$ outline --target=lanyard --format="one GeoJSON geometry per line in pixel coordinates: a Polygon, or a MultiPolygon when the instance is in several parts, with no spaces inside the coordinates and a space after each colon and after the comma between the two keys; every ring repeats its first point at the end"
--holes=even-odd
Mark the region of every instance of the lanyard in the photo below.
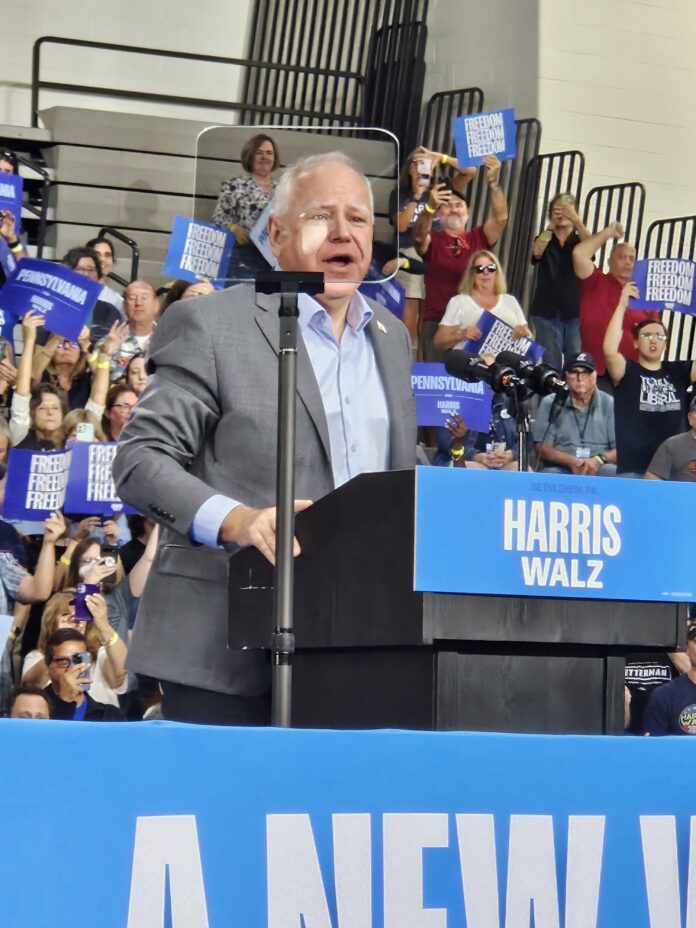
{"type": "Polygon", "coordinates": [[[577,430],[579,435],[579,447],[584,447],[584,440],[586,431],[592,414],[594,409],[595,393],[593,393],[587,412],[582,430],[581,431],[577,410],[573,405],[571,400],[571,408],[573,412],[577,430]]]}

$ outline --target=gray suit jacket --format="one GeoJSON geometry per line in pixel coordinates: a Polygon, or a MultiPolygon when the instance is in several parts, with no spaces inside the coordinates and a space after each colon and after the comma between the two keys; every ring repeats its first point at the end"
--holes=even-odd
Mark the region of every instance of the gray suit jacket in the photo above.
{"type": "MultiPolygon", "coordinates": [[[[218,492],[257,508],[275,505],[278,323],[279,296],[257,296],[251,285],[239,285],[217,294],[178,303],[170,307],[152,337],[149,353],[154,372],[123,434],[114,465],[114,477],[120,497],[163,526],[161,542],[141,603],[128,658],[128,668],[161,679],[230,694],[256,695],[268,688],[267,656],[263,653],[227,650],[226,566],[230,553],[195,544],[190,535],[193,519],[202,504],[218,492]]],[[[366,328],[373,345],[390,412],[390,469],[412,468],[416,457],[415,408],[410,385],[410,340],[404,326],[382,307],[372,304],[376,314],[366,328]]],[[[305,345],[299,337],[297,391],[296,497],[317,499],[334,489],[328,430],[321,397],[305,345]]]]}

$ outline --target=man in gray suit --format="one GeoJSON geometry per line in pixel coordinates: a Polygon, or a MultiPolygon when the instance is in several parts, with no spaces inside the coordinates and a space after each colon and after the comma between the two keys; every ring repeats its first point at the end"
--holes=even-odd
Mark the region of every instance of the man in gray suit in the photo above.
{"type": "MultiPolygon", "coordinates": [[[[252,284],[241,284],[218,293],[172,305],[157,328],[148,351],[153,375],[124,432],[113,470],[120,497],[164,525],[160,546],[142,601],[129,653],[128,668],[163,680],[165,716],[176,720],[238,724],[265,724],[269,719],[270,672],[266,653],[227,650],[226,639],[227,603],[226,565],[230,549],[254,545],[272,561],[275,553],[275,489],[279,296],[256,295],[252,284]]],[[[369,183],[341,153],[308,157],[287,170],[276,188],[274,213],[269,224],[270,242],[280,267],[286,271],[317,271],[325,274],[325,291],[315,299],[300,295],[297,388],[296,512],[360,472],[414,467],[416,441],[414,404],[410,386],[410,339],[402,324],[379,306],[368,304],[356,290],[370,265],[374,211],[369,183]]]]}

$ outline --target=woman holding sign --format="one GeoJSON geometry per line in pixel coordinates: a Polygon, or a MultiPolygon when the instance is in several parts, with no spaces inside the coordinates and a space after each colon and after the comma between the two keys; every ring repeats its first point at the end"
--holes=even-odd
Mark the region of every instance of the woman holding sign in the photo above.
{"type": "Polygon", "coordinates": [[[462,280],[458,294],[450,300],[433,340],[434,347],[440,351],[446,351],[463,342],[480,339],[483,331],[477,326],[483,314],[488,312],[497,317],[512,328],[512,338],[532,337],[522,309],[515,297],[507,293],[505,276],[496,257],[490,251],[480,250],[473,255],[462,280]]]}
{"type": "Polygon", "coordinates": [[[259,269],[268,269],[268,264],[250,240],[250,234],[263,211],[272,199],[276,184],[271,175],[279,163],[278,149],[269,135],[257,134],[248,140],[242,148],[240,162],[247,176],[239,176],[224,182],[212,217],[212,223],[223,229],[234,232],[236,241],[230,264],[229,276],[247,280],[259,269]]]}

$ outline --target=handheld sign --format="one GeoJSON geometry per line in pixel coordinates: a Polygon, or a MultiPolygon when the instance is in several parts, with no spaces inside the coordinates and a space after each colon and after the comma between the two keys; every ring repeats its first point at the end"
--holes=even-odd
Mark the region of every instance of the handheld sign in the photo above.
{"type": "Polygon", "coordinates": [[[682,259],[656,258],[639,261],[634,265],[632,277],[638,288],[640,295],[638,299],[631,298],[630,305],[634,308],[639,308],[676,311],[691,315],[696,315],[696,297],[694,291],[694,282],[696,267],[696,262],[682,259]]]}
{"type": "Polygon", "coordinates": [[[475,325],[482,333],[481,338],[467,340],[460,343],[455,347],[483,356],[488,355],[496,356],[502,351],[512,351],[527,358],[536,364],[545,352],[545,348],[528,337],[513,339],[513,329],[506,323],[491,313],[484,310],[475,325]]]}
{"type": "Polygon", "coordinates": [[[225,284],[224,280],[234,244],[234,234],[210,224],[177,214],[174,219],[169,245],[162,272],[168,276],[194,283],[201,277],[208,278],[216,289],[222,289],[225,284]]]}
{"type": "Polygon", "coordinates": [[[71,452],[60,450],[47,452],[11,449],[9,453],[3,516],[7,520],[24,520],[35,521],[45,519],[53,512],[63,507],[70,463],[71,452]]]}
{"type": "Polygon", "coordinates": [[[133,514],[137,511],[121,501],[116,492],[112,475],[112,464],[117,448],[117,443],[93,442],[71,442],[69,446],[72,456],[65,494],[64,510],[67,514],[76,513],[88,515],[111,515],[115,513],[133,514]]]}
{"type": "Polygon", "coordinates": [[[372,299],[383,306],[398,318],[402,318],[405,299],[405,289],[394,279],[380,280],[381,272],[377,263],[373,262],[370,267],[369,276],[374,279],[363,281],[358,290],[366,297],[372,299]]]}
{"type": "Polygon", "coordinates": [[[514,107],[466,116],[455,117],[452,122],[453,133],[459,168],[482,165],[485,155],[495,154],[501,161],[514,159],[516,155],[516,132],[514,107]]]}
{"type": "Polygon", "coordinates": [[[0,173],[0,211],[13,213],[15,221],[15,232],[19,233],[21,222],[21,214],[23,194],[23,180],[21,176],[14,174],[10,174],[0,173]]]}
{"type": "Polygon", "coordinates": [[[677,541],[690,537],[696,520],[696,493],[685,483],[539,474],[422,467],[416,469],[416,502],[415,589],[423,591],[521,596],[681,602],[696,602],[696,577],[691,546],[677,541]],[[465,547],[443,543],[443,526],[451,525],[452,513],[466,513],[467,525],[476,526],[476,544],[465,547]],[[666,543],[651,547],[648,557],[645,542],[645,512],[651,512],[651,531],[666,543]]]}
{"type": "Polygon", "coordinates": [[[482,382],[468,383],[452,376],[447,373],[443,364],[414,362],[411,369],[411,379],[412,391],[416,400],[417,424],[421,426],[432,425],[443,426],[446,418],[459,414],[471,430],[487,432],[490,427],[492,392],[490,388],[482,382]]]}
{"type": "Polygon", "coordinates": [[[2,305],[4,312],[18,319],[31,309],[44,315],[46,329],[65,338],[76,341],[102,290],[102,285],[62,265],[41,259],[25,258],[19,262],[2,289],[2,305]]]}
{"type": "Polygon", "coordinates": [[[250,233],[250,239],[272,269],[276,266],[276,260],[270,246],[269,239],[268,220],[273,208],[274,202],[272,198],[259,216],[255,224],[250,233]]]}

